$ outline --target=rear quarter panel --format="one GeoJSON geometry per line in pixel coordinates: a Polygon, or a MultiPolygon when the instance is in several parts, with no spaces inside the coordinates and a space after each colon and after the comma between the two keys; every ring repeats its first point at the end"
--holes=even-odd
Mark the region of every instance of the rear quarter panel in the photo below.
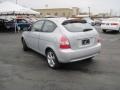
{"type": "Polygon", "coordinates": [[[55,53],[59,48],[59,39],[61,35],[61,31],[60,33],[59,27],[57,27],[54,32],[46,33],[48,32],[43,32],[42,34],[42,31],[40,35],[39,46],[41,54],[45,55],[45,52],[47,48],[51,48],[55,53]]]}

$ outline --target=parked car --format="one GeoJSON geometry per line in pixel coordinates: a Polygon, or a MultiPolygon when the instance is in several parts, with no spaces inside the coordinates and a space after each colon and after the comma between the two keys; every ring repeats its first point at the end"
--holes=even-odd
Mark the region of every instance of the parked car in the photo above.
{"type": "Polygon", "coordinates": [[[95,20],[94,22],[91,18],[87,17],[86,18],[82,18],[82,20],[86,20],[86,22],[93,26],[95,25],[95,20]]]}
{"type": "Polygon", "coordinates": [[[66,63],[78,61],[85,59],[91,59],[97,54],[100,52],[101,46],[99,35],[97,31],[92,26],[85,22],[77,19],[56,18],[44,18],[46,19],[42,19],[34,23],[28,30],[28,31],[23,32],[22,37],[23,50],[25,51],[29,49],[29,48],[34,50],[43,55],[46,56],[48,64],[50,67],[55,69],[59,67],[61,64],[62,63],[66,63]]]}
{"type": "Polygon", "coordinates": [[[111,31],[115,31],[120,32],[120,18],[112,18],[102,21],[101,28],[103,32],[111,31]]]}
{"type": "Polygon", "coordinates": [[[5,31],[6,27],[5,29],[5,23],[9,20],[4,19],[0,19],[0,31],[5,31]]]}
{"type": "Polygon", "coordinates": [[[30,24],[27,20],[23,19],[15,19],[17,20],[14,19],[12,20],[11,20],[5,23],[5,27],[8,29],[15,29],[15,25],[17,29],[20,30],[27,30],[25,29],[29,27],[31,23],[30,24]],[[16,26],[15,24],[16,22],[16,26]]]}
{"type": "Polygon", "coordinates": [[[100,19],[94,19],[94,22],[96,26],[101,26],[102,22],[102,20],[100,19]]]}

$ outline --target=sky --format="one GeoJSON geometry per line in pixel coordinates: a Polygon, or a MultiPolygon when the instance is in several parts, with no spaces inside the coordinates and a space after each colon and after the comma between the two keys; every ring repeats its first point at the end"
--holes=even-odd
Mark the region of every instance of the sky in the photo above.
{"type": "MultiPolygon", "coordinates": [[[[68,8],[75,7],[79,7],[81,11],[86,12],[88,12],[88,7],[92,8],[91,9],[91,12],[94,13],[109,13],[111,10],[113,14],[117,14],[117,15],[119,14],[120,16],[120,7],[119,3],[120,5],[120,0],[17,0],[18,1],[18,4],[25,6],[25,7],[38,9],[43,8],[47,8],[44,6],[48,5],[47,9],[48,8],[68,8]]],[[[15,2],[16,0],[8,0],[6,1],[10,1],[15,2]]],[[[4,0],[2,0],[4,1],[6,0],[4,0]]]]}

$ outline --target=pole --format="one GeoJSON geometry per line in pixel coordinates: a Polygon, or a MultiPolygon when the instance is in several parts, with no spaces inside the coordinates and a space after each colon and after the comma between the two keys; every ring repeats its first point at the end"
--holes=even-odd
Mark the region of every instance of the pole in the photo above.
{"type": "Polygon", "coordinates": [[[18,0],[16,0],[16,4],[18,4],[18,0]]]}
{"type": "Polygon", "coordinates": [[[13,12],[14,16],[15,28],[15,34],[16,32],[16,26],[17,22],[16,21],[16,17],[15,12],[13,12]]]}
{"type": "Polygon", "coordinates": [[[89,17],[91,17],[91,13],[90,15],[91,12],[91,8],[89,7],[88,7],[89,17]]]}

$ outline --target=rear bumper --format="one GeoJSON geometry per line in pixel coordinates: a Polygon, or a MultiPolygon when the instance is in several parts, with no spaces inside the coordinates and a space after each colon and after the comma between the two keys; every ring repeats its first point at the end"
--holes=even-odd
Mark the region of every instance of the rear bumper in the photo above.
{"type": "Polygon", "coordinates": [[[68,49],[66,50],[61,50],[56,53],[57,55],[57,59],[58,57],[59,62],[64,63],[66,63],[78,61],[92,57],[99,53],[100,53],[101,48],[101,44],[100,43],[96,45],[95,46],[81,49],[77,50],[68,49]]]}
{"type": "Polygon", "coordinates": [[[111,26],[107,27],[105,26],[101,26],[101,29],[105,29],[111,31],[112,30],[119,31],[120,29],[120,27],[116,26],[111,26]]]}

